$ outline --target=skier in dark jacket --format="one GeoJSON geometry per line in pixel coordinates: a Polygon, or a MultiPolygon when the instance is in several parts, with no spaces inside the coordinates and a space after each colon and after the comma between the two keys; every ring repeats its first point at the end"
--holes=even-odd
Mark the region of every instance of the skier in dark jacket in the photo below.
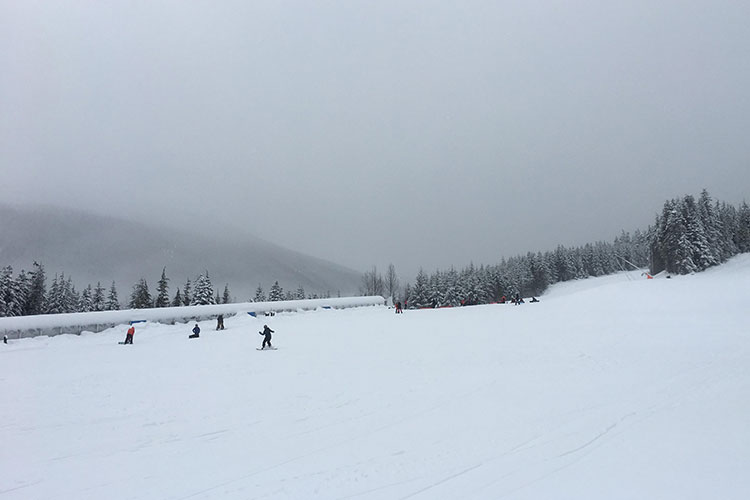
{"type": "Polygon", "coordinates": [[[194,333],[188,337],[190,338],[199,338],[200,330],[200,329],[197,323],[196,322],[195,326],[192,331],[194,333]]]}
{"type": "Polygon", "coordinates": [[[223,315],[219,315],[217,318],[217,325],[216,330],[224,330],[224,319],[223,315]]]}
{"type": "Polygon", "coordinates": [[[265,349],[267,344],[269,348],[272,348],[271,341],[272,336],[271,334],[275,332],[266,325],[264,325],[264,330],[258,334],[264,335],[264,338],[263,343],[261,349],[265,349]]]}

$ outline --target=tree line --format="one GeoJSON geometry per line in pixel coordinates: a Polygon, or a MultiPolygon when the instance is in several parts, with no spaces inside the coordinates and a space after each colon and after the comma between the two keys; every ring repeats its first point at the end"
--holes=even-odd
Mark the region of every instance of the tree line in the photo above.
{"type": "Polygon", "coordinates": [[[738,208],[725,203],[713,202],[705,188],[696,200],[691,194],[679,199],[665,201],[661,214],[657,214],[655,224],[650,227],[650,269],[653,274],[663,271],[678,274],[688,274],[702,271],[710,267],[723,263],[731,257],[740,253],[750,252],[750,208],[745,201],[738,208]]]}
{"type": "MultiPolygon", "coordinates": [[[[623,270],[648,267],[652,275],[664,271],[677,274],[695,273],[721,263],[739,253],[750,252],[750,208],[745,201],[738,207],[712,200],[705,188],[697,199],[691,195],[666,201],[654,224],[643,231],[623,232],[611,242],[598,242],[570,248],[560,245],[553,251],[530,253],[501,260],[497,265],[470,265],[461,269],[438,270],[429,275],[421,268],[413,284],[407,283],[402,289],[394,265],[390,264],[384,276],[375,267],[362,276],[361,295],[379,295],[402,301],[409,308],[436,307],[481,304],[500,301],[503,297],[540,295],[553,283],[609,274],[623,270]]],[[[115,282],[106,290],[100,283],[77,292],[70,276],[56,273],[48,290],[44,265],[34,262],[31,271],[22,270],[14,277],[11,265],[0,270],[0,316],[10,316],[115,310],[121,307],[115,282]]],[[[227,283],[221,296],[213,287],[208,271],[185,283],[170,297],[169,280],[164,267],[153,296],[144,278],[134,285],[126,306],[133,309],[159,307],[200,305],[232,302],[227,283]]],[[[252,300],[258,302],[330,297],[330,293],[307,295],[302,287],[285,291],[276,280],[266,295],[260,283],[252,300]]]]}
{"type": "MultiPolygon", "coordinates": [[[[14,277],[12,266],[5,266],[0,273],[0,317],[119,310],[121,306],[115,282],[106,290],[99,281],[94,287],[90,284],[80,291],[76,290],[72,278],[62,273],[55,275],[48,289],[44,265],[35,261],[31,271],[22,270],[14,277]]],[[[199,275],[193,280],[188,279],[181,288],[177,288],[174,295],[170,296],[169,279],[166,274],[164,267],[153,295],[146,279],[142,278],[134,285],[125,306],[132,309],[171,307],[228,303],[233,302],[227,283],[222,294],[215,290],[207,271],[199,275]]],[[[294,300],[309,298],[328,298],[330,293],[320,297],[317,293],[307,296],[302,285],[294,291],[284,291],[277,280],[270,288],[267,300],[262,285],[258,285],[253,301],[271,301],[294,300]]]]}
{"type": "Polygon", "coordinates": [[[728,204],[713,201],[707,191],[703,191],[697,200],[691,195],[665,202],[662,213],[657,215],[655,224],[644,231],[636,230],[631,234],[624,231],[611,242],[598,242],[570,248],[560,245],[553,251],[530,253],[502,260],[497,265],[470,265],[461,269],[438,270],[429,275],[421,268],[413,284],[407,283],[401,290],[392,263],[383,277],[375,268],[363,274],[360,292],[364,295],[384,295],[394,301],[400,301],[409,308],[442,307],[494,303],[518,294],[524,297],[540,295],[553,283],[605,275],[624,270],[647,268],[653,275],[663,271],[678,274],[694,273],[721,263],[739,253],[750,252],[750,209],[744,201],[738,209],[728,204]]]}

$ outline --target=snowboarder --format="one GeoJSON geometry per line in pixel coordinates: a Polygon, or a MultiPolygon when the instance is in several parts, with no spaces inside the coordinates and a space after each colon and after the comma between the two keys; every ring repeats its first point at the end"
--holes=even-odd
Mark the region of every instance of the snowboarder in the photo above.
{"type": "Polygon", "coordinates": [[[217,318],[217,325],[216,330],[224,330],[224,320],[223,315],[219,315],[217,318]]]}
{"type": "Polygon", "coordinates": [[[192,330],[193,334],[188,337],[190,338],[199,338],[200,330],[200,329],[197,323],[196,323],[194,328],[192,330]]]}
{"type": "Polygon", "coordinates": [[[267,344],[269,348],[274,348],[271,344],[272,333],[274,333],[274,331],[270,329],[267,325],[264,325],[264,330],[258,333],[261,335],[264,335],[264,338],[261,349],[265,349],[267,344]]]}
{"type": "Polygon", "coordinates": [[[539,301],[536,297],[532,296],[532,299],[531,297],[530,303],[532,303],[539,302],[539,301]]]}
{"type": "Polygon", "coordinates": [[[398,301],[395,306],[395,313],[398,314],[403,313],[401,303],[402,302],[398,301]]]}
{"type": "Polygon", "coordinates": [[[122,344],[133,344],[133,337],[135,332],[135,328],[131,325],[129,329],[127,331],[125,340],[122,344]]]}
{"type": "Polygon", "coordinates": [[[7,335],[4,335],[3,340],[4,344],[8,344],[8,339],[7,335]]]}

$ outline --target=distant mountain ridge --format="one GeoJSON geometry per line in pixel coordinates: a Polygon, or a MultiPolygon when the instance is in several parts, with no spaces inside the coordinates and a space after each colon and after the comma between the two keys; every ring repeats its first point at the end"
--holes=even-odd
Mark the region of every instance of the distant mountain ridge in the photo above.
{"type": "Polygon", "coordinates": [[[228,235],[214,239],[179,231],[107,216],[101,216],[73,210],[39,206],[21,207],[0,204],[0,266],[12,265],[15,273],[23,269],[30,270],[34,261],[42,262],[48,276],[48,287],[55,274],[63,272],[72,279],[78,289],[99,282],[107,288],[115,280],[121,303],[126,301],[135,283],[142,278],[146,279],[153,295],[162,270],[166,266],[171,298],[187,279],[193,281],[198,274],[208,272],[215,289],[222,293],[226,283],[234,300],[246,301],[252,298],[259,283],[267,295],[271,285],[276,281],[286,290],[295,290],[301,285],[308,294],[352,295],[357,293],[360,280],[358,272],[333,263],[296,252],[249,235],[228,235]]]}

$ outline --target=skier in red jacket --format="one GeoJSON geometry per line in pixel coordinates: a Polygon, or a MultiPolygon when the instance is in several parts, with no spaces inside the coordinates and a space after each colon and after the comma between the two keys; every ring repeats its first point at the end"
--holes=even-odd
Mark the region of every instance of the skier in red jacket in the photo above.
{"type": "Polygon", "coordinates": [[[127,332],[126,337],[124,344],[133,344],[133,337],[135,332],[135,328],[131,325],[127,332]]]}

